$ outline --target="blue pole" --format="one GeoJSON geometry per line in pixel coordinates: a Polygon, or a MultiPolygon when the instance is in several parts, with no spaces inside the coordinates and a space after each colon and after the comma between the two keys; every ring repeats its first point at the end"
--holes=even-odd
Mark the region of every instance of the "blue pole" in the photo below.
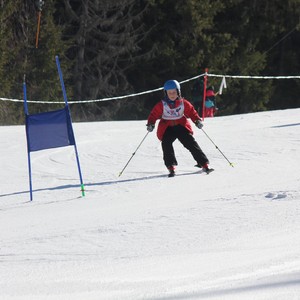
{"type": "Polygon", "coordinates": [[[26,118],[26,122],[25,126],[26,130],[27,144],[28,164],[29,170],[29,177],[30,195],[30,201],[34,200],[33,199],[32,185],[32,181],[31,162],[30,153],[29,140],[28,131],[27,118],[28,114],[27,95],[26,83],[25,78],[25,74],[24,76],[23,86],[24,102],[24,110],[26,118]]]}
{"type": "Polygon", "coordinates": [[[26,81],[26,75],[24,75],[23,86],[24,103],[24,111],[26,115],[30,114],[28,112],[27,97],[26,81]]]}
{"type": "MultiPolygon", "coordinates": [[[[71,116],[68,104],[67,96],[62,73],[58,56],[55,57],[59,75],[60,80],[65,104],[68,109],[69,116],[71,121],[70,123],[72,131],[73,132],[73,129],[71,116]]],[[[77,152],[77,147],[75,139],[75,135],[73,134],[74,136],[74,146],[75,150],[76,158],[79,174],[80,181],[81,187],[82,196],[85,196],[85,192],[84,187],[81,170],[79,159],[78,150],[77,152]]]]}
{"type": "Polygon", "coordinates": [[[55,57],[58,70],[60,80],[63,94],[63,96],[66,106],[68,106],[68,103],[67,96],[64,83],[63,78],[62,72],[61,69],[59,59],[57,55],[56,57],[55,57]]]}

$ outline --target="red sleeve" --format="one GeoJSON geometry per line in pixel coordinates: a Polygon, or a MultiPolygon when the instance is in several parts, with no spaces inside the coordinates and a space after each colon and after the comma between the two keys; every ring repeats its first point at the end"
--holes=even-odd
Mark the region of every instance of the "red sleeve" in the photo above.
{"type": "Polygon", "coordinates": [[[148,118],[148,124],[155,124],[157,120],[161,118],[163,113],[163,106],[161,101],[157,103],[154,107],[150,113],[149,117],[148,118]]]}
{"type": "Polygon", "coordinates": [[[185,98],[184,100],[184,113],[186,117],[191,119],[194,122],[198,120],[202,120],[201,119],[199,115],[192,104],[188,101],[185,98]]]}

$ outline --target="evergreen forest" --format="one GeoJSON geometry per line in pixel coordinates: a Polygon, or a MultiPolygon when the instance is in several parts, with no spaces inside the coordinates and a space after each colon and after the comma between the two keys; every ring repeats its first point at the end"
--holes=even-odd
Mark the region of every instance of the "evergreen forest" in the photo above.
{"type": "MultiPolygon", "coordinates": [[[[69,101],[89,100],[128,95],[162,87],[165,81],[171,79],[182,81],[204,73],[206,67],[210,74],[260,76],[300,76],[300,0],[146,0],[0,0],[0,98],[0,125],[24,124],[24,114],[22,102],[7,101],[2,98],[15,99],[23,99],[22,85],[26,74],[27,99],[37,101],[64,101],[55,62],[55,55],[59,56],[69,101]]],[[[252,112],[300,107],[300,79],[241,79],[227,78],[227,87],[218,98],[218,115],[240,114],[252,112]]],[[[100,101],[70,105],[73,121],[128,120],[146,119],[153,105],[162,98],[162,90],[138,96],[108,101],[100,101]]],[[[60,104],[33,103],[29,105],[30,114],[61,108],[60,104]]],[[[181,85],[182,93],[186,99],[191,100],[193,86],[196,80],[191,80],[181,85]]],[[[209,84],[218,89],[223,78],[213,76],[208,78],[209,84]]]]}

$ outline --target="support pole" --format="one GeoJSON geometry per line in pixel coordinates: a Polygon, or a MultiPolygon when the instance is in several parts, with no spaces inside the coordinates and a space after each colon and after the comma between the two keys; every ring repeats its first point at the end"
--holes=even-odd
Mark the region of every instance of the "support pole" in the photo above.
{"type": "Polygon", "coordinates": [[[23,85],[24,103],[24,109],[26,120],[26,127],[25,125],[27,140],[27,149],[28,159],[29,177],[30,196],[30,201],[34,200],[33,199],[32,182],[31,161],[30,153],[29,148],[30,150],[29,144],[28,131],[27,120],[28,112],[27,97],[26,80],[26,76],[24,75],[23,85]]]}
{"type": "MultiPolygon", "coordinates": [[[[68,104],[67,96],[63,79],[63,77],[62,73],[58,56],[56,56],[56,62],[58,70],[60,80],[65,104],[68,109],[69,116],[71,121],[71,128],[73,132],[72,120],[68,104]]],[[[85,191],[82,176],[78,153],[75,139],[75,135],[74,138],[74,146],[76,157],[80,181],[82,196],[85,196],[85,191]]]]}
{"type": "Polygon", "coordinates": [[[202,118],[204,121],[205,111],[205,104],[206,96],[207,80],[208,68],[205,68],[204,82],[203,87],[203,94],[202,109],[202,118]]]}
{"type": "Polygon", "coordinates": [[[39,11],[38,14],[38,21],[37,25],[36,40],[36,48],[38,48],[39,37],[40,29],[41,15],[41,11],[39,11]]]}

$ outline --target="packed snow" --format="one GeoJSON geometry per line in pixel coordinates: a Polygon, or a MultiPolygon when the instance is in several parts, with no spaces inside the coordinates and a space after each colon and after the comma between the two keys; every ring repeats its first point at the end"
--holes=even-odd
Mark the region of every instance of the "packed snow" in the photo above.
{"type": "Polygon", "coordinates": [[[268,299],[297,300],[300,296],[300,108],[204,119],[204,130],[215,144],[194,125],[194,135],[216,172],[206,175],[195,168],[192,156],[178,141],[174,143],[178,161],[177,176],[169,179],[163,162],[161,146],[154,132],[149,134],[136,152],[134,152],[146,133],[146,121],[133,121],[78,123],[73,124],[86,193],[85,197],[81,196],[74,146],[31,152],[33,189],[33,201],[30,202],[25,126],[0,126],[1,145],[0,238],[0,299],[61,300],[72,299],[168,300],[197,299],[254,300],[268,299]],[[132,160],[119,178],[120,172],[133,154],[132,160]],[[220,151],[228,158],[228,162],[220,151]]]}

